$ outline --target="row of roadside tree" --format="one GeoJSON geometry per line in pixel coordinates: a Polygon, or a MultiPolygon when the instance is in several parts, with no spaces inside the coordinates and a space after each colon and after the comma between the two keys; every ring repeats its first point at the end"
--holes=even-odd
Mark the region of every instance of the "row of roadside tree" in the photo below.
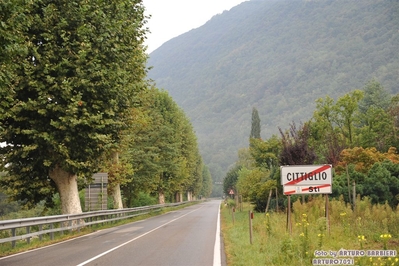
{"type": "Polygon", "coordinates": [[[144,14],[145,8],[140,0],[102,1],[98,0],[72,1],[49,1],[5,0],[0,2],[0,143],[1,164],[3,175],[0,179],[1,188],[10,198],[30,207],[39,202],[53,203],[53,195],[59,192],[62,213],[80,213],[82,209],[79,198],[79,190],[85,187],[94,172],[107,172],[109,177],[109,191],[115,208],[130,207],[139,192],[157,196],[160,203],[182,199],[183,192],[195,196],[210,194],[212,188],[211,177],[199,154],[195,133],[187,117],[166,92],[158,89],[147,78],[147,56],[144,43],[148,30],[145,26],[148,18],[144,14]]]}
{"type": "MultiPolygon", "coordinates": [[[[399,202],[399,139],[398,135],[399,125],[399,95],[390,96],[378,81],[370,80],[362,90],[355,90],[342,96],[335,100],[328,96],[317,100],[313,117],[308,121],[297,126],[294,121],[287,130],[280,129],[280,136],[275,135],[266,140],[262,140],[260,134],[260,120],[256,107],[252,111],[252,124],[249,147],[239,150],[239,159],[227,174],[224,180],[224,193],[228,193],[230,189],[235,189],[246,199],[254,203],[257,211],[264,211],[272,191],[282,195],[282,187],[280,183],[280,165],[298,165],[329,164],[333,165],[333,176],[332,197],[341,197],[347,202],[353,204],[353,196],[369,197],[373,203],[387,203],[395,208],[399,202]]],[[[273,199],[269,205],[275,207],[279,202],[273,199]]],[[[284,197],[279,197],[281,207],[284,203],[284,197]]]]}

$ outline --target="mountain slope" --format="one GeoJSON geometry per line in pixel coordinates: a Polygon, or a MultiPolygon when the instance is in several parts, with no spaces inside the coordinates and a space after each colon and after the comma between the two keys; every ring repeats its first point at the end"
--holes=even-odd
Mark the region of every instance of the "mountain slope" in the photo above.
{"type": "Polygon", "coordinates": [[[150,54],[149,65],[153,67],[148,76],[156,82],[157,87],[166,89],[191,119],[198,136],[201,151],[214,176],[224,172],[235,160],[238,148],[248,146],[252,107],[257,107],[261,119],[262,135],[265,139],[278,132],[278,127],[285,129],[293,121],[298,122],[309,120],[315,107],[315,100],[328,95],[335,98],[355,89],[361,89],[367,81],[376,78],[390,93],[399,93],[399,2],[392,0],[321,0],[317,1],[287,0],[266,0],[245,2],[213,18],[201,27],[190,31],[171,40],[150,54]]]}

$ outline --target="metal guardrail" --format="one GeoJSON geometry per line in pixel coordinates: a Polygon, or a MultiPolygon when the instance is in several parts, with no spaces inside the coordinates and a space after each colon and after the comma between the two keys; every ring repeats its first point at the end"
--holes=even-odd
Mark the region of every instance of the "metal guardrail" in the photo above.
{"type": "Polygon", "coordinates": [[[41,241],[44,234],[49,234],[52,241],[54,238],[54,233],[75,230],[80,231],[81,228],[97,224],[112,222],[137,216],[162,209],[166,207],[172,207],[182,205],[189,202],[180,202],[178,203],[173,203],[124,209],[108,210],[95,211],[78,214],[49,216],[29,218],[8,220],[0,221],[0,236],[3,237],[5,235],[9,237],[0,238],[0,243],[12,242],[12,247],[14,248],[17,240],[22,240],[26,239],[29,244],[31,237],[38,237],[41,241]]]}

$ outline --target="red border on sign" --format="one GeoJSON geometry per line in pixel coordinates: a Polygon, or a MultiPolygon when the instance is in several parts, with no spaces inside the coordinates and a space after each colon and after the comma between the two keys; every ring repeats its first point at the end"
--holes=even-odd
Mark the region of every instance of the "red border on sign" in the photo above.
{"type": "MultiPolygon", "coordinates": [[[[322,188],[329,187],[332,185],[328,184],[324,184],[326,185],[312,186],[314,188],[322,188]]],[[[284,195],[291,195],[296,193],[296,190],[292,190],[290,191],[284,192],[284,195]]],[[[309,186],[308,188],[303,188],[302,191],[304,191],[309,190],[309,186]]]]}
{"type": "MultiPolygon", "coordinates": [[[[289,182],[285,184],[283,184],[284,186],[295,185],[301,182],[306,180],[309,176],[307,172],[304,176],[304,178],[294,180],[289,182]]],[[[312,174],[313,175],[324,171],[331,168],[331,165],[324,165],[319,168],[311,172],[312,174]]]]}

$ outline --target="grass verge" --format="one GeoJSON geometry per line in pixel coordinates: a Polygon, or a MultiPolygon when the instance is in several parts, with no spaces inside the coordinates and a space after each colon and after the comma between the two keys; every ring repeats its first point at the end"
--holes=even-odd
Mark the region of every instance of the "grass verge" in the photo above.
{"type": "Polygon", "coordinates": [[[252,222],[252,245],[250,241],[249,211],[253,208],[249,203],[243,204],[243,211],[237,211],[233,213],[231,207],[221,205],[221,229],[225,246],[227,265],[231,266],[246,265],[313,265],[315,259],[334,259],[332,254],[336,253],[336,259],[353,259],[354,265],[399,265],[399,211],[391,208],[387,205],[372,205],[368,199],[362,200],[358,199],[356,203],[357,209],[353,210],[341,200],[330,201],[329,206],[330,221],[329,226],[325,217],[325,200],[321,196],[313,198],[310,202],[302,204],[298,201],[293,204],[292,219],[292,234],[287,229],[287,213],[255,213],[252,222]],[[384,255],[379,255],[387,250],[392,250],[392,252],[384,255]],[[372,253],[377,250],[381,253],[372,253]],[[357,253],[357,256],[350,256],[357,253]]]}

